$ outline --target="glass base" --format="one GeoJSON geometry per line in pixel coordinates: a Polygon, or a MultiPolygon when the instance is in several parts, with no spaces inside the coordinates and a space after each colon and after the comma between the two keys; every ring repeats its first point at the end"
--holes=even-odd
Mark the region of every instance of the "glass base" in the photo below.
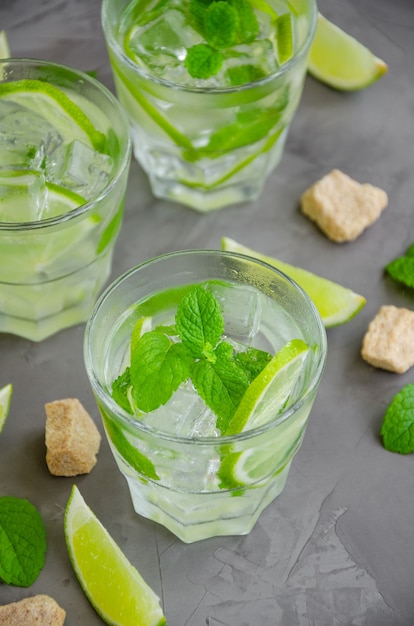
{"type": "Polygon", "coordinates": [[[266,481],[254,486],[250,486],[238,494],[230,491],[211,493],[183,493],[149,482],[145,484],[130,476],[124,474],[128,484],[135,512],[164,526],[185,543],[190,543],[217,536],[242,535],[248,534],[254,526],[263,510],[281,493],[285,485],[291,461],[279,473],[266,481]]]}
{"type": "Polygon", "coordinates": [[[91,312],[99,292],[107,280],[111,271],[112,250],[86,267],[69,275],[49,282],[25,285],[0,283],[0,332],[13,334],[37,342],[41,341],[63,329],[86,322],[91,312]]]}

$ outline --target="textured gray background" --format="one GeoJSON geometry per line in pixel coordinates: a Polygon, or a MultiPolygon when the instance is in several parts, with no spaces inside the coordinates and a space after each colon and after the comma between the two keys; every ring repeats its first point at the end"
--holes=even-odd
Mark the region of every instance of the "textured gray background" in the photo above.
{"type": "MultiPolygon", "coordinates": [[[[124,224],[116,249],[113,277],[151,256],[178,249],[219,247],[223,235],[342,283],[367,296],[367,306],[351,323],[328,331],[329,356],[325,374],[301,451],[295,459],[284,493],[268,507],[249,536],[213,539],[185,546],[164,529],[133,514],[126,484],[118,472],[104,440],[96,467],[90,475],[75,480],[88,503],[161,598],[169,626],[333,626],[408,626],[414,624],[414,458],[386,453],[378,436],[385,408],[402,385],[414,381],[413,369],[403,376],[375,370],[360,360],[360,347],[367,325],[382,303],[414,307],[414,294],[397,287],[382,273],[386,263],[403,252],[414,239],[414,3],[410,0],[320,0],[320,10],[371,48],[389,64],[389,73],[369,89],[353,94],[338,93],[308,77],[299,111],[292,125],[283,159],[258,202],[205,215],[153,198],[146,178],[135,161],[131,168],[124,224]],[[389,206],[378,222],[353,243],[338,245],[327,240],[298,210],[298,197],[307,186],[336,166],[360,181],[381,185],[389,195],[389,206]]],[[[63,537],[63,513],[73,480],[49,476],[44,459],[44,402],[65,397],[77,396],[102,428],[82,364],[83,325],[36,344],[10,335],[0,335],[0,386],[11,381],[15,388],[10,417],[0,438],[0,494],[27,497],[39,508],[47,527],[48,549],[45,568],[29,590],[0,585],[0,603],[42,592],[51,594],[67,611],[66,626],[102,624],[82,593],[69,564],[63,537]]],[[[15,56],[38,56],[96,72],[111,90],[113,85],[100,25],[100,0],[0,0],[0,28],[6,29],[15,56]]]]}

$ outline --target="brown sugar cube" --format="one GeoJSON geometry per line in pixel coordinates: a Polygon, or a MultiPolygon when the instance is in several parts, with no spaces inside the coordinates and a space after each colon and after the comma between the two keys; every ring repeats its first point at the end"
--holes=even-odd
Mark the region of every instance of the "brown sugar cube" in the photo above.
{"type": "Polygon", "coordinates": [[[301,209],[303,213],[316,223],[329,239],[339,243],[354,240],[368,227],[377,220],[389,202],[385,191],[368,183],[361,184],[337,169],[335,169],[314,184],[304,192],[301,198],[301,209]]]}
{"type": "Polygon", "coordinates": [[[65,620],[66,612],[58,605],[54,599],[47,595],[39,594],[19,601],[0,606],[0,626],[63,626],[65,620]]]}
{"type": "Polygon", "coordinates": [[[375,367],[398,373],[404,373],[414,365],[414,311],[404,308],[399,308],[391,305],[381,306],[377,314],[368,326],[368,330],[363,339],[361,354],[363,359],[375,367]]]}
{"type": "Polygon", "coordinates": [[[97,462],[96,456],[99,450],[101,439],[100,433],[92,419],[77,399],[64,399],[45,404],[46,418],[46,426],[45,441],[47,450],[46,455],[46,460],[50,473],[57,476],[72,476],[89,473],[97,462]]]}

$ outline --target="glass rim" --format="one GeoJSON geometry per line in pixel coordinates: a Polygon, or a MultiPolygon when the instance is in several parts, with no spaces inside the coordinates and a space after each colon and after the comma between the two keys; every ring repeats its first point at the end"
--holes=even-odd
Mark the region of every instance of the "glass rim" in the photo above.
{"type": "MultiPolygon", "coordinates": [[[[47,60],[27,57],[12,57],[5,59],[0,59],[0,85],[3,81],[1,75],[1,68],[7,65],[36,66],[49,67],[56,70],[62,70],[70,73],[85,81],[102,94],[114,109],[118,119],[121,119],[124,130],[126,149],[122,151],[115,174],[104,188],[93,198],[73,209],[57,216],[40,220],[20,222],[4,222],[0,220],[0,232],[27,231],[38,230],[58,225],[71,220],[93,209],[94,205],[110,194],[128,167],[132,151],[132,141],[129,130],[129,121],[123,108],[112,92],[102,83],[82,70],[66,65],[47,60]]],[[[14,170],[25,171],[33,171],[20,166],[0,166],[0,171],[14,170]]]]}
{"type": "Polygon", "coordinates": [[[300,285],[286,274],[273,266],[259,259],[236,252],[214,249],[187,249],[162,254],[142,262],[126,271],[113,281],[105,290],[97,300],[85,327],[83,348],[86,371],[91,385],[94,391],[116,416],[120,420],[128,426],[164,440],[182,444],[208,446],[228,443],[250,439],[260,435],[284,422],[296,413],[318,386],[325,367],[327,355],[327,342],[326,331],[321,318],[313,302],[300,285]],[[148,265],[174,257],[191,255],[208,256],[216,255],[229,258],[237,258],[262,267],[281,278],[293,286],[306,303],[317,323],[319,338],[318,344],[320,348],[318,359],[305,393],[293,404],[278,414],[272,419],[257,427],[231,435],[188,437],[157,429],[148,424],[136,419],[115,402],[97,376],[94,365],[94,359],[91,353],[90,339],[101,308],[121,284],[128,280],[131,276],[144,270],[148,265]]]}
{"type": "Polygon", "coordinates": [[[306,55],[312,42],[316,28],[318,11],[317,8],[316,0],[306,0],[311,6],[311,18],[306,38],[295,54],[285,63],[274,72],[260,79],[247,83],[230,87],[197,87],[187,86],[172,82],[152,74],[134,63],[125,53],[122,47],[113,34],[113,30],[106,15],[106,7],[115,0],[103,0],[101,8],[101,21],[105,39],[109,47],[114,50],[119,58],[132,70],[143,78],[157,85],[181,92],[195,94],[202,94],[221,95],[237,93],[266,85],[279,77],[284,75],[306,55]]]}

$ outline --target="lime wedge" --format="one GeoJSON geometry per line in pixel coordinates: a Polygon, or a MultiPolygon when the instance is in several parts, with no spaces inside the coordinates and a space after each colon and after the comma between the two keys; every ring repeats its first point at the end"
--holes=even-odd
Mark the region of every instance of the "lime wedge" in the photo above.
{"type": "Polygon", "coordinates": [[[0,432],[2,432],[9,412],[11,396],[13,391],[12,384],[8,384],[0,390],[0,432]]]}
{"type": "Polygon", "coordinates": [[[94,608],[104,621],[112,626],[166,626],[166,621],[159,603],[159,599],[128,560],[115,542],[85,502],[77,487],[74,485],[66,507],[64,525],[66,543],[70,559],[76,575],[83,590],[94,608]]]}
{"type": "MultiPolygon", "coordinates": [[[[275,418],[287,404],[292,395],[303,372],[305,360],[309,352],[307,344],[299,339],[294,339],[283,346],[247,389],[224,435],[233,435],[261,425],[275,418]]],[[[256,448],[252,447],[242,450],[237,450],[237,444],[231,444],[227,454],[222,458],[218,473],[221,488],[237,488],[244,487],[275,473],[280,473],[291,459],[292,451],[300,445],[308,413],[299,409],[295,417],[281,424],[277,432],[277,439],[271,438],[263,445],[256,448]]]]}
{"type": "Polygon", "coordinates": [[[365,88],[381,77],[388,69],[387,64],[376,56],[367,48],[354,38],[342,30],[319,13],[315,37],[312,44],[308,61],[308,72],[317,79],[336,89],[350,91],[365,88]]]}
{"type": "Polygon", "coordinates": [[[106,138],[104,134],[96,129],[94,125],[78,105],[61,89],[52,84],[40,80],[22,79],[17,81],[0,83],[0,101],[13,103],[25,107],[46,119],[65,140],[78,140],[98,151],[105,152],[106,138]]]}
{"type": "Polygon", "coordinates": [[[278,413],[286,404],[292,391],[295,386],[303,368],[303,364],[309,350],[308,345],[300,339],[293,339],[283,346],[273,357],[261,372],[252,382],[247,389],[224,434],[229,435],[237,434],[248,429],[262,425],[278,413]]]}
{"type": "Polygon", "coordinates": [[[0,59],[3,59],[10,58],[10,54],[11,55],[9,46],[6,32],[2,29],[0,32],[0,59]]]}
{"type": "Polygon", "coordinates": [[[225,236],[222,240],[222,249],[247,255],[263,261],[285,273],[300,285],[313,301],[320,314],[325,327],[327,328],[343,324],[349,321],[362,309],[366,302],[364,297],[343,286],[298,267],[282,262],[275,258],[257,252],[225,236]]]}

